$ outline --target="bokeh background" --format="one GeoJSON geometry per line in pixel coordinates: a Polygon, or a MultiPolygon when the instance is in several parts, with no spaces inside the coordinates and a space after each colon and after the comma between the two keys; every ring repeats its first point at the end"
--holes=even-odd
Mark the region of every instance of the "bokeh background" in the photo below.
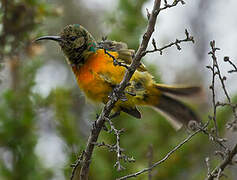
{"type": "MultiPolygon", "coordinates": [[[[73,75],[63,56],[58,45],[52,41],[38,44],[31,42],[37,37],[44,35],[57,35],[65,25],[77,23],[83,25],[93,34],[98,41],[104,36],[114,40],[126,42],[130,48],[137,49],[147,23],[146,8],[151,9],[153,4],[153,0],[99,0],[0,0],[0,7],[0,165],[0,180],[26,180],[39,179],[60,180],[69,179],[71,174],[71,165],[77,158],[84,148],[92,124],[101,109],[102,105],[93,105],[87,101],[77,86],[73,75]]],[[[233,0],[204,0],[195,0],[164,11],[159,15],[154,35],[159,47],[163,46],[178,39],[185,38],[184,31],[185,27],[195,39],[195,44],[185,43],[181,45],[182,50],[178,51],[175,47],[165,50],[162,56],[158,53],[148,55],[142,60],[154,76],[157,81],[169,84],[178,84],[199,85],[203,87],[203,94],[187,101],[199,114],[206,121],[208,114],[212,114],[211,95],[208,88],[211,83],[211,74],[205,66],[211,64],[209,41],[215,39],[219,48],[218,56],[222,74],[227,76],[227,87],[235,103],[237,99],[237,75],[226,73],[232,67],[223,61],[223,57],[228,55],[235,64],[237,59],[236,49],[237,37],[237,28],[236,13],[237,1],[233,0]]],[[[115,121],[116,127],[127,129],[121,138],[121,143],[127,155],[136,158],[136,163],[122,163],[126,170],[119,172],[113,167],[116,160],[116,154],[109,152],[104,148],[96,148],[92,161],[90,175],[90,180],[111,179],[137,171],[148,166],[148,155],[149,147],[153,148],[153,161],[159,160],[179,142],[187,136],[188,132],[184,129],[176,132],[164,118],[150,108],[140,108],[144,117],[140,121],[122,113],[115,121]]],[[[204,179],[207,173],[205,158],[209,155],[213,168],[220,160],[212,154],[219,147],[210,142],[205,135],[200,134],[187,144],[159,167],[152,171],[153,179],[172,180],[186,179],[195,180],[204,179]]],[[[218,112],[218,125],[222,135],[229,137],[228,147],[237,142],[236,133],[226,133],[224,123],[232,118],[231,110],[227,108],[220,108],[218,112]]],[[[98,140],[113,144],[115,140],[114,136],[103,131],[98,140]]],[[[227,172],[229,180],[237,178],[237,168],[233,166],[227,172]]],[[[216,91],[217,99],[225,101],[221,86],[217,83],[216,91]]],[[[148,179],[147,174],[137,177],[137,179],[148,179]]]]}

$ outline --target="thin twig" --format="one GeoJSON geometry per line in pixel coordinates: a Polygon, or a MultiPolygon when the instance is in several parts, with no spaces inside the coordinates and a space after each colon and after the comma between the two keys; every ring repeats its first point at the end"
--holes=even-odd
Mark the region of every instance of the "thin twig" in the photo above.
{"type": "Polygon", "coordinates": [[[222,173],[227,166],[231,164],[232,164],[233,157],[237,154],[237,144],[236,144],[233,149],[232,149],[221,163],[210,173],[206,179],[207,180],[213,180],[214,178],[218,176],[218,174],[222,173]]]}
{"type": "Polygon", "coordinates": [[[104,50],[105,54],[106,54],[113,59],[113,63],[115,67],[116,66],[118,65],[126,68],[127,70],[129,67],[129,66],[121,62],[120,62],[112,55],[105,49],[104,50]]]}
{"type": "Polygon", "coordinates": [[[74,169],[72,169],[71,178],[70,179],[72,180],[75,175],[76,171],[76,170],[79,166],[80,165],[81,165],[82,160],[85,153],[85,151],[82,151],[81,155],[79,156],[75,164],[73,164],[70,166],[74,169]]]}
{"type": "Polygon", "coordinates": [[[126,158],[126,156],[122,154],[123,149],[120,146],[120,136],[123,131],[124,130],[120,130],[116,129],[112,121],[110,121],[112,120],[108,118],[108,122],[109,122],[111,128],[111,132],[115,132],[113,133],[116,135],[116,139],[115,150],[117,154],[117,160],[114,166],[117,167],[117,170],[120,171],[124,169],[126,169],[121,165],[120,161],[122,158],[123,160],[125,156],[126,158]]]}
{"type": "Polygon", "coordinates": [[[116,152],[116,147],[113,145],[107,144],[103,142],[99,143],[95,142],[97,143],[93,143],[98,147],[104,147],[108,148],[108,149],[111,153],[112,151],[116,152]]]}
{"type": "MultiPolygon", "coordinates": [[[[205,134],[208,135],[209,139],[209,140],[213,141],[218,144],[221,146],[219,147],[221,147],[225,150],[227,150],[227,147],[222,143],[228,141],[224,138],[220,138],[211,134],[211,133],[207,131],[207,127],[205,128],[201,127],[197,127],[205,134]]],[[[209,121],[206,123],[209,124],[209,121]]]]}
{"type": "MultiPolygon", "coordinates": [[[[148,159],[148,167],[151,167],[152,166],[153,156],[153,146],[150,144],[148,147],[147,157],[148,159]]],[[[148,180],[152,180],[152,170],[149,170],[148,173],[148,180]]]]}
{"type": "Polygon", "coordinates": [[[148,50],[144,53],[148,54],[146,53],[160,52],[160,56],[161,55],[163,54],[163,50],[173,46],[175,45],[179,51],[180,49],[181,51],[181,46],[179,45],[183,42],[190,42],[190,41],[194,43],[194,38],[191,36],[189,34],[186,28],[185,30],[186,38],[184,39],[180,39],[182,40],[176,39],[176,41],[175,42],[171,42],[171,43],[160,48],[157,48],[156,44],[155,39],[152,40],[153,50],[148,50]]]}
{"type": "MultiPolygon", "coordinates": [[[[211,69],[213,75],[212,80],[212,84],[210,87],[211,91],[212,89],[213,103],[214,113],[213,117],[212,117],[215,124],[215,130],[217,131],[216,117],[216,109],[219,104],[216,103],[215,96],[214,88],[215,82],[215,76],[219,76],[218,77],[221,83],[222,87],[222,88],[227,99],[229,104],[232,104],[231,99],[225,85],[225,82],[227,78],[222,76],[220,70],[217,60],[217,58],[215,54],[217,50],[219,50],[220,49],[215,47],[215,46],[215,42],[214,40],[210,42],[211,50],[208,54],[212,55],[213,65],[212,67],[208,66],[206,67],[210,69],[211,69]]],[[[234,117],[234,121],[227,124],[227,128],[235,128],[237,121],[237,115],[236,106],[229,106],[233,109],[232,110],[234,117]]],[[[223,59],[231,64],[234,64],[228,59],[230,58],[226,57],[223,59]]],[[[217,133],[216,131],[216,135],[217,133]]]]}
{"type": "Polygon", "coordinates": [[[210,168],[211,170],[210,165],[210,158],[208,157],[206,157],[205,160],[207,167],[207,171],[208,177],[211,173],[211,171],[210,168]]]}
{"type": "MultiPolygon", "coordinates": [[[[225,85],[225,81],[227,78],[222,76],[220,70],[217,60],[216,54],[215,54],[218,49],[220,48],[216,48],[215,44],[214,40],[210,42],[211,50],[208,54],[212,55],[212,63],[213,61],[212,67],[208,66],[206,68],[211,69],[212,73],[212,86],[211,84],[210,88],[212,91],[212,96],[213,100],[212,100],[214,111],[214,115],[210,118],[214,120],[215,124],[215,126],[216,136],[214,136],[205,129],[202,131],[206,134],[208,134],[211,139],[217,143],[222,147],[223,147],[225,151],[216,151],[216,154],[219,154],[223,160],[218,166],[217,165],[211,173],[209,168],[206,180],[209,180],[218,179],[225,174],[222,173],[227,166],[232,164],[232,160],[233,158],[237,153],[237,143],[231,151],[227,148],[225,147],[223,143],[227,139],[223,138],[219,138],[217,135],[216,116],[216,110],[218,106],[228,106],[232,108],[233,116],[234,114],[235,119],[232,123],[233,123],[230,127],[235,123],[236,123],[237,118],[236,109],[236,105],[232,103],[229,95],[225,85]],[[222,85],[222,88],[226,97],[228,101],[227,103],[216,102],[215,97],[215,79],[216,75],[220,81],[222,85]]],[[[224,57],[224,61],[229,63],[235,68],[236,66],[230,61],[228,57],[224,57]]],[[[232,124],[231,123],[227,123],[230,124],[232,124]]]]}
{"type": "Polygon", "coordinates": [[[218,135],[218,130],[216,116],[217,107],[216,105],[215,88],[215,78],[218,73],[218,72],[215,71],[220,69],[218,68],[217,70],[218,65],[217,62],[216,51],[221,49],[215,47],[215,41],[212,41],[210,42],[211,50],[208,54],[210,54],[212,57],[212,66],[213,67],[209,66],[206,67],[212,71],[212,82],[210,87],[209,88],[211,89],[212,93],[212,100],[213,112],[213,116],[211,117],[214,123],[215,133],[217,137],[218,135]]]}
{"type": "Polygon", "coordinates": [[[237,104],[233,103],[226,103],[220,102],[216,102],[216,106],[229,106],[233,108],[237,108],[237,104]]]}
{"type": "Polygon", "coordinates": [[[179,149],[191,139],[193,139],[191,138],[200,132],[202,131],[199,128],[198,130],[191,134],[179,144],[175,147],[169,152],[166,155],[166,156],[159,161],[155,163],[151,166],[135,173],[121,177],[116,180],[122,180],[130,178],[137,177],[137,176],[146,172],[148,172],[152,170],[152,169],[166,161],[171,155],[179,149]]]}
{"type": "Polygon", "coordinates": [[[181,3],[183,5],[186,3],[182,0],[174,0],[172,4],[168,4],[167,1],[168,0],[164,0],[164,7],[160,8],[160,11],[164,10],[168,8],[171,8],[175,6],[179,3],[181,3]]]}
{"type": "Polygon", "coordinates": [[[233,68],[233,70],[229,70],[228,73],[230,73],[237,72],[237,66],[232,62],[228,56],[225,56],[224,59],[224,61],[229,63],[233,68]]]}
{"type": "Polygon", "coordinates": [[[222,77],[219,67],[215,53],[217,50],[221,50],[220,49],[215,47],[215,42],[214,40],[210,42],[210,45],[212,49],[212,50],[208,53],[212,55],[212,57],[214,64],[214,68],[216,68],[216,74],[217,74],[222,85],[222,88],[230,104],[231,100],[228,93],[226,88],[225,85],[224,81],[226,80],[226,77],[222,77]]]}

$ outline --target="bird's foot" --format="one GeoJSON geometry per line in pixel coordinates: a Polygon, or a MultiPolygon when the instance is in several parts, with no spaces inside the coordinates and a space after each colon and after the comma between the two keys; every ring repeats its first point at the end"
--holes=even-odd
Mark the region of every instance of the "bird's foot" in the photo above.
{"type": "Polygon", "coordinates": [[[125,94],[125,92],[121,92],[118,90],[118,86],[117,85],[113,88],[113,90],[110,94],[109,96],[110,100],[112,97],[115,98],[116,102],[118,100],[124,101],[123,102],[128,100],[125,94]]]}

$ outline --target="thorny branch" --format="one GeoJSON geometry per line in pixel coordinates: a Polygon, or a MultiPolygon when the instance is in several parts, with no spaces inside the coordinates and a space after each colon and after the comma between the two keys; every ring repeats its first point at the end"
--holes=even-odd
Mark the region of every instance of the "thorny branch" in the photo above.
{"type": "Polygon", "coordinates": [[[211,172],[210,168],[211,170],[210,165],[210,159],[211,158],[207,157],[206,156],[205,161],[207,168],[207,174],[210,175],[211,173],[211,172]]]}
{"type": "Polygon", "coordinates": [[[232,161],[234,157],[237,153],[237,143],[232,150],[228,152],[228,154],[222,162],[210,173],[206,179],[207,180],[212,180],[216,177],[220,177],[225,168],[229,165],[232,164],[232,161]]]}
{"type": "Polygon", "coordinates": [[[216,116],[216,112],[217,108],[216,105],[215,88],[215,79],[218,73],[216,72],[216,68],[218,71],[219,69],[219,68],[217,69],[218,65],[217,62],[216,51],[221,49],[215,47],[215,41],[212,41],[210,42],[211,50],[208,54],[210,54],[212,57],[212,67],[210,66],[205,66],[212,71],[212,82],[210,87],[209,88],[211,89],[212,93],[212,100],[213,112],[213,116],[211,116],[209,117],[213,120],[214,124],[214,128],[215,128],[214,130],[216,134],[217,137],[218,135],[218,130],[216,116]]]}
{"type": "Polygon", "coordinates": [[[135,162],[135,160],[132,156],[131,158],[127,157],[123,152],[125,150],[121,148],[120,145],[120,137],[122,132],[124,132],[123,128],[122,130],[120,130],[116,129],[112,121],[109,118],[107,119],[109,123],[111,128],[110,132],[114,132],[114,133],[116,136],[116,144],[113,146],[115,151],[117,154],[117,160],[114,166],[117,167],[117,170],[120,171],[124,169],[125,169],[121,164],[120,160],[124,160],[126,163],[126,161],[131,162],[135,162]]]}
{"type": "MultiPolygon", "coordinates": [[[[148,167],[151,167],[152,166],[153,156],[153,146],[150,144],[148,147],[147,157],[148,159],[148,167]]],[[[151,170],[149,171],[148,172],[148,180],[152,180],[152,170],[151,170]]]]}
{"type": "Polygon", "coordinates": [[[148,50],[144,53],[148,54],[146,53],[151,53],[159,51],[161,56],[162,54],[164,49],[166,49],[175,45],[176,46],[178,50],[182,50],[181,49],[180,43],[185,42],[190,42],[190,41],[194,43],[194,38],[191,36],[189,34],[187,30],[188,29],[185,29],[185,33],[186,37],[185,39],[180,39],[182,40],[176,39],[176,41],[174,42],[169,43],[171,44],[166,45],[161,48],[157,48],[155,39],[152,39],[153,50],[148,50]]]}
{"type": "MultiPolygon", "coordinates": [[[[227,140],[224,138],[219,138],[217,133],[218,131],[216,123],[216,115],[217,107],[220,106],[228,106],[232,108],[233,116],[234,114],[235,120],[231,123],[227,124],[231,127],[226,127],[228,128],[233,127],[236,122],[237,117],[236,110],[237,105],[232,103],[230,97],[228,93],[225,85],[226,77],[222,77],[219,66],[217,61],[216,52],[220,48],[216,48],[215,44],[215,40],[210,42],[211,50],[208,54],[210,54],[212,58],[212,68],[211,66],[207,66],[207,68],[211,70],[212,74],[212,83],[210,87],[210,88],[212,92],[212,102],[214,111],[213,112],[213,116],[209,118],[214,121],[215,127],[215,136],[211,133],[206,130],[203,130],[203,132],[211,137],[211,141],[212,140],[217,143],[222,147],[224,148],[224,151],[216,151],[216,154],[220,155],[223,160],[211,173],[209,159],[207,156],[208,162],[206,161],[208,169],[207,177],[206,180],[213,180],[214,178],[218,179],[225,174],[222,173],[227,166],[232,164],[233,158],[237,153],[237,143],[232,150],[229,150],[223,143],[227,140]],[[215,95],[215,80],[216,76],[217,76],[221,83],[222,87],[223,90],[228,102],[226,103],[216,102],[215,95]]],[[[224,61],[229,63],[235,68],[236,66],[230,61],[228,57],[224,57],[224,61]]]]}
{"type": "Polygon", "coordinates": [[[70,166],[74,169],[72,169],[71,178],[70,179],[72,180],[75,175],[76,171],[76,170],[81,164],[83,157],[85,153],[85,151],[82,151],[81,155],[80,155],[75,163],[70,166]]]}
{"type": "Polygon", "coordinates": [[[114,133],[116,137],[116,143],[113,145],[107,144],[103,142],[99,143],[93,143],[98,147],[105,147],[111,152],[116,152],[117,156],[117,158],[116,162],[114,166],[117,167],[117,170],[120,171],[124,169],[126,169],[122,166],[120,161],[122,160],[126,162],[135,162],[135,159],[133,157],[129,157],[124,154],[124,149],[120,147],[120,138],[121,134],[125,131],[122,129],[120,130],[116,129],[113,123],[109,117],[107,120],[107,121],[110,125],[111,129],[107,132],[112,133],[114,133]]]}
{"type": "Polygon", "coordinates": [[[168,4],[167,0],[164,0],[164,7],[160,8],[160,10],[164,10],[168,8],[171,8],[175,6],[179,3],[181,3],[183,6],[185,3],[185,1],[183,0],[174,0],[172,4],[168,4]]]}
{"type": "MultiPolygon", "coordinates": [[[[97,142],[97,140],[101,130],[104,125],[105,121],[109,116],[110,113],[118,99],[119,99],[118,94],[121,94],[124,90],[129,82],[136,69],[140,64],[140,59],[144,56],[144,52],[145,52],[152,34],[154,32],[154,28],[156,21],[158,15],[160,11],[160,6],[161,0],[155,0],[154,3],[152,12],[148,22],[147,30],[143,36],[142,43],[141,43],[139,48],[134,57],[132,63],[127,70],[123,79],[117,88],[115,88],[110,99],[103,109],[99,117],[96,121],[93,128],[92,129],[88,139],[85,151],[85,154],[82,161],[82,166],[80,172],[80,179],[79,176],[73,176],[72,180],[73,179],[77,179],[86,180],[88,179],[89,170],[91,159],[95,144],[93,143],[97,142]]],[[[75,170],[79,172],[79,167],[75,170]]]]}
{"type": "Polygon", "coordinates": [[[97,143],[97,142],[93,144],[96,145],[98,147],[106,147],[110,152],[114,152],[112,151],[116,152],[116,147],[114,145],[106,144],[105,142],[97,143]]]}
{"type": "Polygon", "coordinates": [[[225,150],[227,150],[227,148],[223,143],[227,141],[225,138],[221,138],[214,135],[207,130],[209,123],[210,125],[210,120],[212,120],[212,117],[209,117],[209,121],[207,121],[206,126],[203,126],[203,127],[197,124],[195,125],[196,127],[197,128],[201,130],[201,132],[209,137],[209,140],[214,142],[220,145],[220,147],[221,147],[225,150]]]}
{"type": "Polygon", "coordinates": [[[126,68],[127,70],[129,67],[129,66],[121,62],[120,62],[112,55],[105,49],[104,50],[105,54],[107,54],[111,59],[112,57],[114,66],[117,66],[118,65],[126,68]]]}
{"type": "MultiPolygon", "coordinates": [[[[159,11],[165,10],[166,9],[174,7],[178,5],[178,3],[181,3],[183,6],[185,3],[185,1],[183,0],[174,0],[172,4],[168,4],[167,0],[163,0],[164,2],[164,7],[160,8],[159,7],[159,11]]],[[[148,21],[149,19],[151,14],[150,13],[148,9],[146,7],[147,16],[148,21]]]]}
{"type": "Polygon", "coordinates": [[[193,136],[194,136],[200,132],[201,132],[201,129],[199,129],[197,130],[191,134],[179,144],[175,147],[169,152],[166,155],[166,156],[159,161],[155,163],[151,166],[135,173],[124,176],[117,179],[118,180],[125,180],[125,179],[137,177],[137,176],[146,172],[148,172],[152,170],[152,169],[166,161],[172,154],[178,150],[185,144],[193,138],[193,136]]]}
{"type": "MultiPolygon", "coordinates": [[[[237,128],[237,116],[236,105],[232,105],[232,103],[229,95],[225,85],[225,81],[227,80],[227,77],[221,75],[220,69],[218,64],[216,55],[215,54],[217,50],[221,50],[220,49],[215,47],[215,41],[212,41],[210,42],[211,50],[208,54],[210,54],[212,57],[213,64],[211,68],[211,66],[208,66],[206,67],[212,71],[212,83],[210,87],[210,88],[212,91],[212,98],[213,108],[214,114],[212,118],[214,122],[215,126],[215,131],[216,135],[218,135],[218,131],[216,121],[216,110],[218,106],[223,105],[223,104],[224,103],[216,102],[215,93],[214,88],[215,90],[215,81],[216,75],[220,81],[225,95],[228,101],[229,106],[233,109],[232,110],[234,117],[234,121],[231,122],[227,124],[227,128],[230,129],[230,128],[234,129],[237,128]]],[[[229,59],[228,57],[224,57],[224,61],[229,62],[234,67],[236,67],[229,59]]]]}
{"type": "Polygon", "coordinates": [[[225,138],[220,138],[216,136],[214,136],[211,132],[210,134],[206,128],[199,127],[204,134],[208,135],[210,141],[212,141],[220,145],[220,147],[221,147],[225,150],[227,150],[227,148],[223,143],[227,141],[225,138]]]}

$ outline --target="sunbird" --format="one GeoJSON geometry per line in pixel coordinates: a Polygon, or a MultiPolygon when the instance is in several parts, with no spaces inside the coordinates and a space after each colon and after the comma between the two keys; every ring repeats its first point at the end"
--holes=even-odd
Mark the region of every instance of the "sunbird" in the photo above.
{"type": "MultiPolygon", "coordinates": [[[[116,86],[120,83],[124,76],[126,70],[125,66],[116,65],[115,62],[130,65],[134,56],[135,52],[133,49],[128,49],[127,44],[126,43],[107,40],[97,42],[91,34],[82,26],[78,24],[71,25],[67,25],[57,36],[44,36],[37,39],[34,41],[49,40],[56,41],[60,46],[64,54],[69,65],[70,65],[75,76],[80,89],[83,91],[86,97],[94,102],[104,103],[104,104],[108,102],[110,94],[116,86]]],[[[192,120],[199,122],[199,117],[187,106],[175,97],[192,96],[200,92],[200,87],[196,86],[174,86],[156,83],[153,78],[153,77],[147,70],[145,66],[141,63],[130,80],[129,86],[126,87],[124,98],[119,99],[112,111],[116,113],[124,112],[136,118],[141,118],[141,114],[137,107],[138,106],[149,106],[160,112],[167,117],[167,120],[177,129],[183,125],[188,126],[188,123],[192,120]]]]}

